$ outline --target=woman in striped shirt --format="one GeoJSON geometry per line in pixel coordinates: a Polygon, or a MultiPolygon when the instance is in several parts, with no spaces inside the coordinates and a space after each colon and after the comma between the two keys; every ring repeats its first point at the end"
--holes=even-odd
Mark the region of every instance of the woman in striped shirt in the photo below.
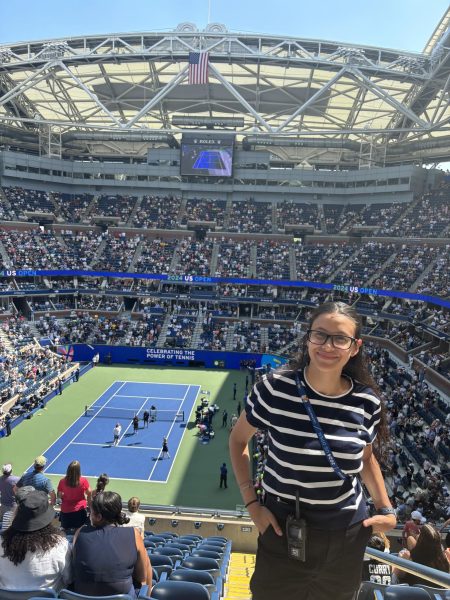
{"type": "Polygon", "coordinates": [[[351,600],[360,583],[364,549],[372,530],[387,531],[395,527],[396,520],[373,448],[386,447],[387,435],[380,401],[362,354],[361,325],[355,310],[342,302],[332,302],[321,305],[314,311],[300,354],[289,367],[275,371],[256,384],[247,399],[246,407],[230,436],[230,450],[233,466],[245,504],[259,532],[256,566],[251,585],[254,600],[273,600],[274,594],[286,600],[351,600]],[[268,451],[263,480],[265,495],[264,507],[257,499],[251,479],[248,443],[258,428],[268,432],[268,451]],[[304,562],[291,558],[285,529],[288,516],[296,514],[296,501],[307,526],[304,562]],[[369,492],[377,512],[372,518],[368,518],[361,480],[369,492]],[[317,434],[325,436],[325,443],[321,443],[317,434]]]}

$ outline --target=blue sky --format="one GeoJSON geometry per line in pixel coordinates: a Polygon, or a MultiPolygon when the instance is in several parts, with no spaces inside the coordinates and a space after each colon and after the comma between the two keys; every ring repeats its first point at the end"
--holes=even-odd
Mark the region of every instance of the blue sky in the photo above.
{"type": "Polygon", "coordinates": [[[140,31],[167,31],[186,21],[192,22],[202,28],[208,23],[208,2],[211,6],[211,22],[223,23],[229,30],[295,36],[393,48],[420,52],[448,6],[448,0],[338,0],[59,0],[0,0],[0,44],[40,39],[58,38],[82,35],[140,31]]]}

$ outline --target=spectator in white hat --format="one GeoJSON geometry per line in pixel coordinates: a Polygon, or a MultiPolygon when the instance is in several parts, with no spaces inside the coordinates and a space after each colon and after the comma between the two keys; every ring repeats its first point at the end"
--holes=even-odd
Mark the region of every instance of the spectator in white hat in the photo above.
{"type": "Polygon", "coordinates": [[[416,510],[411,512],[411,519],[405,523],[402,533],[402,542],[404,548],[408,548],[408,538],[412,538],[417,539],[418,535],[419,535],[423,517],[420,511],[416,510]]]}
{"type": "Polygon", "coordinates": [[[16,503],[14,493],[14,488],[20,477],[12,476],[12,465],[8,463],[2,466],[2,475],[0,478],[0,498],[1,502],[0,509],[0,524],[5,513],[14,509],[16,503]]]}

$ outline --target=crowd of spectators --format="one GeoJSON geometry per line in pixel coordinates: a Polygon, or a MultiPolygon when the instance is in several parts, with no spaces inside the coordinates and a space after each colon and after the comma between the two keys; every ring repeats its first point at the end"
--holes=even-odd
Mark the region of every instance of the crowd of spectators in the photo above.
{"type": "Polygon", "coordinates": [[[277,204],[277,223],[278,229],[283,229],[286,225],[290,224],[294,225],[303,224],[313,225],[316,230],[321,230],[321,215],[317,205],[291,201],[282,201],[277,204]]]}
{"type": "Polygon", "coordinates": [[[58,222],[75,223],[90,223],[92,217],[99,216],[118,219],[122,223],[129,222],[135,228],[179,229],[185,227],[189,221],[211,222],[224,231],[244,233],[269,233],[281,231],[288,225],[312,225],[316,231],[329,234],[347,233],[354,226],[372,227],[375,234],[379,236],[434,238],[443,236],[450,223],[449,206],[450,184],[442,183],[439,187],[424,194],[422,198],[409,203],[337,204],[315,204],[298,201],[275,200],[271,202],[258,201],[252,198],[238,201],[233,200],[228,208],[226,200],[210,198],[188,198],[183,211],[181,198],[174,196],[145,195],[141,198],[117,194],[95,196],[87,194],[72,194],[26,189],[19,187],[4,187],[3,191],[8,203],[7,207],[0,206],[0,219],[5,221],[18,220],[36,220],[24,213],[46,212],[54,214],[58,222]]]}
{"type": "Polygon", "coordinates": [[[240,277],[244,278],[249,277],[253,274],[251,251],[254,244],[249,240],[236,240],[223,238],[218,242],[218,253],[219,259],[216,266],[215,277],[240,277]]]}
{"type": "MultiPolygon", "coordinates": [[[[0,338],[0,408],[6,401],[17,401],[9,412],[10,417],[27,414],[40,403],[45,396],[54,388],[56,380],[65,378],[70,365],[66,362],[64,358],[51,352],[49,348],[42,348],[32,336],[29,324],[23,318],[11,317],[2,322],[0,338]]],[[[3,408],[0,412],[3,420],[3,408]]]]}
{"type": "Polygon", "coordinates": [[[135,227],[149,229],[176,229],[178,226],[178,218],[181,206],[181,198],[172,196],[144,196],[140,204],[138,212],[134,216],[132,220],[132,226],[135,227]]]}
{"type": "Polygon", "coordinates": [[[286,242],[279,242],[272,240],[263,240],[256,243],[256,273],[257,277],[266,277],[276,279],[281,279],[290,280],[290,244],[286,242]]]}
{"type": "Polygon", "coordinates": [[[213,245],[212,241],[206,240],[202,242],[194,240],[189,237],[180,242],[175,252],[175,273],[190,275],[209,276],[210,274],[213,245]]]}
{"type": "Polygon", "coordinates": [[[256,202],[252,200],[234,201],[232,203],[227,230],[231,232],[248,233],[272,233],[273,229],[272,212],[272,204],[267,202],[256,202]]]}
{"type": "Polygon", "coordinates": [[[65,222],[71,224],[81,223],[81,222],[89,220],[87,214],[93,200],[93,196],[88,194],[72,194],[52,192],[52,196],[58,209],[58,213],[64,223],[65,222]]]}
{"type": "Polygon", "coordinates": [[[97,198],[91,209],[91,213],[94,215],[109,217],[115,217],[119,218],[120,222],[126,223],[130,217],[138,198],[134,196],[124,196],[116,194],[118,195],[102,195],[97,198]]]}
{"type": "Polygon", "coordinates": [[[20,187],[14,187],[10,188],[2,188],[10,207],[5,216],[10,217],[5,220],[13,220],[17,219],[24,220],[36,220],[32,218],[28,219],[24,213],[27,212],[38,213],[55,213],[55,206],[51,200],[48,193],[40,190],[31,190],[20,187]]]}
{"type": "Polygon", "coordinates": [[[181,222],[182,225],[186,225],[190,221],[211,222],[215,222],[218,227],[223,227],[224,223],[226,205],[226,201],[203,198],[202,199],[194,198],[187,200],[185,210],[181,222]]]}

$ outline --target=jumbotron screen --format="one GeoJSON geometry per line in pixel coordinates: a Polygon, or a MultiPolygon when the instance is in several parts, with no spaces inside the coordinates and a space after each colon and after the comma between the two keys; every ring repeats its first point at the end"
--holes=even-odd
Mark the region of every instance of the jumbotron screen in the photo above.
{"type": "Polygon", "coordinates": [[[234,136],[223,134],[207,135],[183,134],[181,145],[181,176],[188,176],[232,177],[234,136]]]}

